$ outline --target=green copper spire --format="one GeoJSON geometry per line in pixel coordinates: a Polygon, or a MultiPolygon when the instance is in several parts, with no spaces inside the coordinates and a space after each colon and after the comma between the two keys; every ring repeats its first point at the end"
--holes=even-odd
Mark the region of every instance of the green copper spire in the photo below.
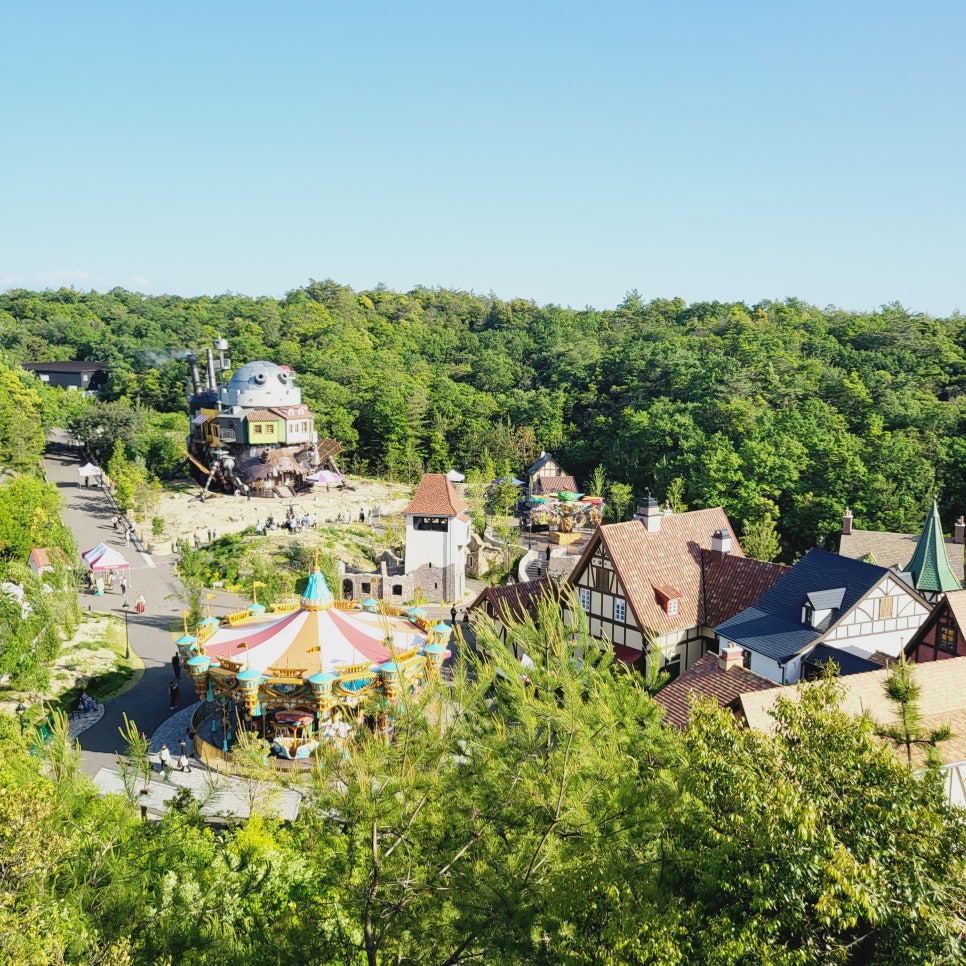
{"type": "Polygon", "coordinates": [[[917,590],[936,593],[962,589],[949,564],[937,505],[934,499],[931,511],[927,517],[912,558],[904,569],[911,574],[917,590]]]}

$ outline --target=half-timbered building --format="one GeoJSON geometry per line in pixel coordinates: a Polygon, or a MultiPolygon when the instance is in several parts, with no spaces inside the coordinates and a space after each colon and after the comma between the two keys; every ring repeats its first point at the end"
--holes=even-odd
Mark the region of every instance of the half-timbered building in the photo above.
{"type": "Polygon", "coordinates": [[[653,499],[648,499],[643,519],[600,526],[591,538],[567,582],[574,590],[577,604],[587,613],[591,634],[611,640],[619,657],[636,662],[657,659],[673,678],[716,646],[712,627],[750,605],[788,569],[782,565],[745,558],[727,516],[720,507],[677,514],[663,513],[653,499]]]}
{"type": "Polygon", "coordinates": [[[895,571],[817,549],[812,549],[752,605],[714,628],[723,646],[736,645],[746,652],[746,665],[757,674],[785,685],[819,673],[827,660],[835,660],[843,674],[870,670],[883,660],[900,656],[904,647],[930,614],[931,605],[895,571]]]}
{"type": "Polygon", "coordinates": [[[929,616],[906,646],[906,656],[917,663],[926,663],[958,657],[966,656],[966,590],[950,591],[934,608],[929,616]]]}

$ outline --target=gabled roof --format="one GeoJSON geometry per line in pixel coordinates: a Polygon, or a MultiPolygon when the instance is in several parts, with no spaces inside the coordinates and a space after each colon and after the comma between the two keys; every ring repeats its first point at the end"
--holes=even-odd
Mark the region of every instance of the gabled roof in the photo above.
{"type": "Polygon", "coordinates": [[[654,700],[665,708],[665,721],[678,728],[684,728],[689,720],[691,707],[691,694],[697,694],[711,697],[722,707],[732,706],[743,693],[774,689],[777,684],[739,665],[725,671],[719,665],[719,655],[710,651],[676,679],[658,692],[654,700]]]}
{"type": "Polygon", "coordinates": [[[561,475],[557,476],[543,476],[538,478],[534,485],[534,492],[541,494],[551,494],[566,491],[577,493],[578,491],[575,479],[572,475],[561,475]]]}
{"type": "Polygon", "coordinates": [[[450,516],[457,516],[467,509],[467,504],[458,495],[453,485],[445,474],[425,474],[421,479],[409,504],[403,511],[403,515],[450,516]]]}
{"type": "Polygon", "coordinates": [[[729,553],[723,559],[714,560],[710,551],[704,549],[704,604],[701,623],[712,627],[730,618],[755,602],[789,570],[788,566],[754,559],[729,553]]]}
{"type": "Polygon", "coordinates": [[[723,509],[719,507],[661,516],[660,530],[649,532],[640,520],[601,526],[592,537],[567,581],[575,585],[600,544],[612,562],[638,626],[658,636],[698,626],[729,617],[755,599],[785,571],[781,566],[745,558],[723,509]],[[711,536],[718,530],[724,530],[732,536],[732,551],[720,561],[711,560],[711,536]],[[659,588],[673,587],[679,594],[678,614],[668,615],[659,600],[659,588]]]}
{"type": "Polygon", "coordinates": [[[252,409],[246,413],[245,418],[251,422],[277,422],[281,418],[277,411],[262,409],[252,409]]]}
{"type": "MultiPolygon", "coordinates": [[[[914,680],[921,690],[918,701],[922,728],[928,731],[945,724],[952,724],[953,735],[950,740],[941,742],[935,747],[945,763],[966,761],[966,656],[945,660],[913,665],[914,680]]],[[[858,715],[869,713],[881,726],[896,723],[896,704],[886,696],[885,686],[890,670],[881,668],[874,671],[844,677],[841,682],[843,694],[841,707],[846,713],[858,715]]],[[[740,703],[748,725],[762,731],[775,731],[775,721],[770,713],[779,698],[799,702],[804,688],[817,686],[813,684],[800,684],[777,688],[770,692],[742,694],[740,703]]],[[[914,750],[915,757],[922,756],[914,750]]]]}
{"type": "Polygon", "coordinates": [[[917,590],[938,593],[962,588],[962,574],[957,578],[951,568],[947,555],[936,500],[928,514],[911,560],[903,569],[913,576],[913,584],[917,590]]]}
{"type": "MultiPolygon", "coordinates": [[[[851,533],[840,535],[839,555],[860,560],[871,557],[867,562],[902,571],[915,553],[920,534],[903,534],[885,531],[874,531],[853,529],[851,533]]],[[[961,586],[964,579],[964,545],[956,543],[953,538],[945,538],[943,542],[949,566],[961,586]]]]}
{"type": "Polygon", "coordinates": [[[818,641],[880,581],[892,572],[886,569],[814,548],[780,578],[777,583],[752,605],[715,628],[716,633],[754,652],[782,663],[818,641]],[[845,587],[840,606],[831,623],[819,629],[802,623],[802,604],[808,595],[845,587]]]}
{"type": "Polygon", "coordinates": [[[53,558],[69,566],[69,561],[66,554],[60,547],[46,548],[33,547],[30,551],[28,563],[38,573],[44,570],[52,570],[54,566],[53,558]]]}
{"type": "Polygon", "coordinates": [[[519,620],[529,616],[534,618],[538,601],[548,596],[555,600],[560,598],[560,588],[556,581],[545,576],[525,583],[485,587],[480,593],[467,607],[468,611],[479,609],[488,604],[491,611],[500,621],[505,623],[506,619],[519,620]]]}
{"type": "Polygon", "coordinates": [[[531,476],[548,463],[554,460],[551,454],[544,452],[526,471],[526,476],[531,476]]]}

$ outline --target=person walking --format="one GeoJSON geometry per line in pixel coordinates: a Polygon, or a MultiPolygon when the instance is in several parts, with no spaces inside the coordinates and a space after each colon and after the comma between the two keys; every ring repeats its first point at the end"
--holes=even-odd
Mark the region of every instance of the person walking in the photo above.
{"type": "Polygon", "coordinates": [[[122,596],[126,594],[129,584],[128,579],[126,575],[121,575],[119,582],[120,589],[122,596]]]}
{"type": "Polygon", "coordinates": [[[178,682],[181,678],[181,665],[179,653],[175,653],[172,658],[171,661],[175,678],[178,682]]]}
{"type": "Polygon", "coordinates": [[[167,772],[171,767],[171,756],[167,744],[162,744],[159,754],[159,760],[162,771],[167,772]]]}
{"type": "Polygon", "coordinates": [[[177,680],[172,679],[169,685],[170,710],[176,710],[180,702],[180,687],[177,680]]]}
{"type": "Polygon", "coordinates": [[[183,750],[178,759],[178,770],[182,772],[190,772],[190,768],[188,763],[188,759],[183,750]]]}
{"type": "Polygon", "coordinates": [[[136,601],[135,608],[138,614],[144,614],[146,609],[146,603],[143,594],[139,594],[136,601]]]}

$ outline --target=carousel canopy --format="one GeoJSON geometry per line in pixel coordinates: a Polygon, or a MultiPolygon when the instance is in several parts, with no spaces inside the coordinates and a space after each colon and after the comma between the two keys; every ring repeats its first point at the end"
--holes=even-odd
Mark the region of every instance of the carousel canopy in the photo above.
{"type": "Polygon", "coordinates": [[[341,483],[345,480],[341,474],[328,470],[321,470],[307,477],[307,481],[315,483],[341,483]]]}
{"type": "Polygon", "coordinates": [[[426,637],[405,620],[359,610],[341,610],[331,606],[331,595],[320,572],[315,572],[311,577],[298,610],[284,614],[268,613],[221,628],[205,641],[205,652],[212,660],[225,659],[245,663],[247,667],[265,672],[272,667],[277,674],[286,668],[301,669],[307,677],[321,670],[337,670],[341,666],[365,663],[380,664],[392,659],[393,653],[401,653],[425,644],[426,637]]]}

